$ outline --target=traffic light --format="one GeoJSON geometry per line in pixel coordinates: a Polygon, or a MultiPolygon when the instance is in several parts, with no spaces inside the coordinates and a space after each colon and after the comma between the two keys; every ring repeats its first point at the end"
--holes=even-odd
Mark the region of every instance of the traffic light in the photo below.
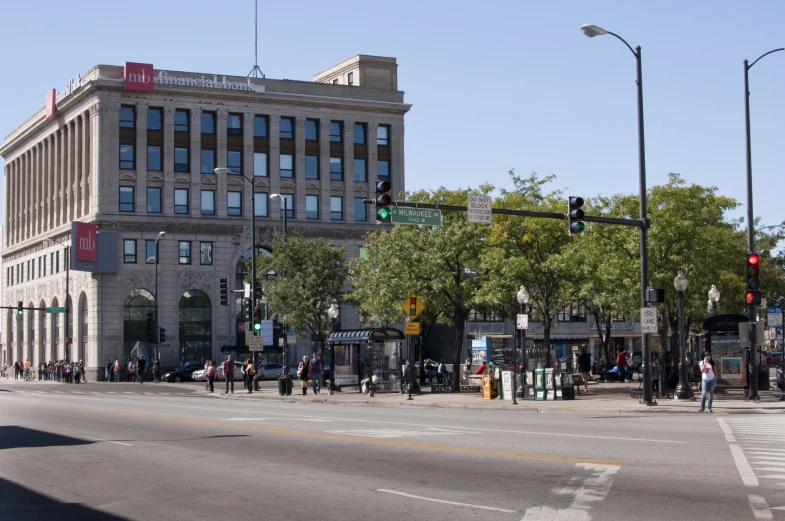
{"type": "Polygon", "coordinates": [[[17,314],[21,316],[22,314],[23,316],[23,303],[22,301],[18,301],[17,310],[17,314]]]}
{"type": "Polygon", "coordinates": [[[747,255],[747,284],[746,303],[749,305],[760,305],[761,301],[761,294],[759,290],[760,286],[760,257],[757,253],[752,253],[747,255]]]}
{"type": "Polygon", "coordinates": [[[228,306],[228,293],[227,278],[220,278],[220,305],[224,306],[228,306]]]}
{"type": "Polygon", "coordinates": [[[584,204],[583,198],[579,197],[569,196],[568,200],[569,204],[568,220],[569,222],[569,232],[571,235],[583,232],[585,228],[585,224],[582,219],[584,218],[584,212],[581,208],[584,204]]]}
{"type": "Polygon", "coordinates": [[[254,332],[258,332],[261,330],[261,326],[262,316],[261,309],[257,307],[254,311],[254,315],[253,326],[254,332]]]}
{"type": "Polygon", "coordinates": [[[162,343],[166,341],[166,332],[165,328],[159,328],[159,343],[162,343]]]}
{"type": "Polygon", "coordinates": [[[154,316],[152,312],[147,312],[147,339],[148,343],[153,343],[154,339],[154,325],[153,316],[154,316]]]}
{"type": "Polygon", "coordinates": [[[392,201],[391,195],[389,193],[391,186],[388,181],[377,181],[376,186],[376,197],[375,202],[377,210],[376,215],[376,223],[378,224],[391,222],[392,211],[389,206],[392,201]]]}

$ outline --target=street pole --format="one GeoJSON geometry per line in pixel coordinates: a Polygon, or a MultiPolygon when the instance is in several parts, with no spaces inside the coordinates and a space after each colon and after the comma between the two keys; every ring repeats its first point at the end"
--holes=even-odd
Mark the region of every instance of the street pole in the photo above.
{"type": "MultiPolygon", "coordinates": [[[[156,239],[155,246],[155,293],[154,297],[155,307],[155,330],[154,328],[155,335],[154,340],[157,347],[160,335],[159,322],[158,313],[159,315],[158,288],[158,275],[159,253],[159,241],[160,240],[156,239]]],[[[178,258],[179,260],[179,253],[178,258]]]]}
{"type": "MultiPolygon", "coordinates": [[[[678,317],[680,357],[679,362],[679,382],[674,394],[674,400],[688,400],[694,398],[689,385],[687,372],[688,360],[685,350],[686,348],[684,322],[684,295],[687,285],[687,280],[681,272],[679,272],[674,282],[678,295],[678,317]]],[[[661,382],[666,385],[665,379],[661,377],[661,382]]]]}
{"type": "Polygon", "coordinates": [[[69,252],[69,248],[66,244],[64,247],[65,258],[66,276],[65,301],[65,340],[64,347],[66,360],[69,360],[70,349],[67,341],[69,332],[69,314],[70,310],[69,301],[69,285],[70,261],[68,257],[69,252]]]}
{"type": "MultiPolygon", "coordinates": [[[[248,313],[252,318],[256,308],[256,234],[256,223],[255,219],[256,215],[255,192],[254,179],[246,177],[243,173],[243,177],[251,183],[252,205],[252,235],[251,262],[251,292],[249,302],[249,308],[248,313]]],[[[258,353],[254,351],[252,359],[254,369],[255,381],[254,390],[259,391],[259,374],[258,353]]],[[[251,336],[256,336],[257,333],[253,324],[251,327],[251,336]]]]}
{"type": "MultiPolygon", "coordinates": [[[[522,328],[519,331],[520,364],[519,370],[520,372],[520,380],[516,392],[517,398],[526,399],[525,389],[526,381],[526,367],[527,363],[525,351],[526,341],[526,330],[522,328]]],[[[522,303],[519,303],[519,308],[520,314],[526,314],[526,304],[522,303]]]]}

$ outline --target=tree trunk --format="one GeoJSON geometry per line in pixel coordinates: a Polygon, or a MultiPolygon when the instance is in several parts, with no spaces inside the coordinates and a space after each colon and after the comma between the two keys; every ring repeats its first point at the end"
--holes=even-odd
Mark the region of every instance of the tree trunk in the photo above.
{"type": "Polygon", "coordinates": [[[614,363],[610,357],[611,347],[611,337],[612,323],[612,319],[609,314],[605,320],[606,333],[604,343],[604,347],[606,358],[606,363],[614,363]]]}
{"type": "Polygon", "coordinates": [[[464,329],[464,322],[462,321],[455,321],[457,334],[454,347],[453,366],[453,376],[452,387],[453,391],[458,391],[460,383],[460,370],[462,363],[461,358],[463,345],[464,329]]]}
{"type": "Polygon", "coordinates": [[[545,349],[545,353],[546,361],[545,367],[554,367],[554,362],[551,356],[551,352],[550,348],[551,344],[551,317],[544,317],[543,324],[543,344],[545,349]]]}

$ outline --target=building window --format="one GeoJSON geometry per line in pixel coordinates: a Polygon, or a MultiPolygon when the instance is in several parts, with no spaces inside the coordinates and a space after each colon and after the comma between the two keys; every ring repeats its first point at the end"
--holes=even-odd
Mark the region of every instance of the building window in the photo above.
{"type": "Polygon", "coordinates": [[[386,181],[390,181],[389,164],[389,160],[378,160],[377,163],[377,176],[378,180],[386,181]]]}
{"type": "Polygon", "coordinates": [[[330,142],[342,142],[342,135],[341,122],[331,121],[330,126],[330,142]]]}
{"type": "Polygon", "coordinates": [[[175,189],[174,194],[174,214],[189,214],[189,189],[175,189]]]}
{"type": "Polygon", "coordinates": [[[279,139],[293,139],[293,129],[294,127],[292,118],[282,117],[280,118],[279,135],[279,139]]]}
{"type": "Polygon", "coordinates": [[[163,116],[162,118],[162,109],[158,108],[151,108],[148,110],[147,121],[147,130],[162,131],[163,116]]]}
{"type": "Polygon", "coordinates": [[[305,179],[319,179],[319,157],[314,155],[306,155],[305,158],[305,179]]]}
{"type": "Polygon", "coordinates": [[[202,112],[201,119],[201,134],[215,134],[215,112],[202,112]]]}
{"type": "Polygon", "coordinates": [[[255,216],[258,217],[268,217],[268,199],[269,201],[268,193],[264,192],[254,192],[255,216]]]}
{"type": "Polygon", "coordinates": [[[389,126],[383,125],[379,125],[377,131],[377,145],[388,146],[389,144],[389,126]]]}
{"type": "Polygon", "coordinates": [[[227,153],[227,167],[229,170],[229,174],[242,174],[242,152],[238,151],[229,150],[227,153]]]}
{"type": "Polygon", "coordinates": [[[318,141],[318,121],[311,119],[307,119],[305,123],[305,141],[318,141]]]}
{"type": "Polygon", "coordinates": [[[137,261],[137,240],[124,240],[124,263],[130,263],[135,264],[137,261]]]}
{"type": "Polygon", "coordinates": [[[174,148],[174,171],[177,172],[187,173],[190,172],[189,160],[190,154],[188,148],[174,148]]]}
{"type": "Polygon", "coordinates": [[[156,240],[146,240],[146,264],[157,264],[156,245],[156,240]]]}
{"type": "Polygon", "coordinates": [[[180,241],[178,248],[178,263],[182,265],[187,265],[191,264],[191,241],[180,241]]]}
{"type": "Polygon", "coordinates": [[[581,303],[571,303],[557,313],[557,322],[586,322],[586,313],[585,306],[581,303]]]}
{"type": "Polygon", "coordinates": [[[289,178],[293,177],[293,155],[289,154],[280,154],[280,177],[284,177],[289,178]]]}
{"type": "Polygon", "coordinates": [[[253,125],[254,137],[267,137],[267,116],[255,116],[253,125]]]}
{"type": "Polygon", "coordinates": [[[128,186],[122,186],[118,189],[120,190],[119,197],[119,212],[135,212],[135,200],[134,196],[135,188],[128,186]]]}
{"type": "Polygon", "coordinates": [[[242,216],[242,191],[228,191],[227,194],[227,215],[232,216],[242,216]]]}
{"type": "Polygon", "coordinates": [[[228,114],[227,121],[227,135],[235,135],[242,136],[242,119],[241,114],[228,114]]]}
{"type": "Polygon", "coordinates": [[[338,83],[338,79],[333,79],[332,82],[332,84],[337,85],[338,83]]]}
{"type": "Polygon", "coordinates": [[[319,219],[319,199],[318,195],[306,195],[306,219],[319,219]]]}
{"type": "Polygon", "coordinates": [[[129,170],[135,170],[135,145],[131,144],[120,144],[120,169],[129,170]]]}
{"type": "Polygon", "coordinates": [[[354,144],[366,144],[366,125],[359,123],[354,123],[354,144]]]}
{"type": "Polygon", "coordinates": [[[201,215],[215,215],[215,192],[212,190],[201,190],[201,215]]]}
{"type": "Polygon", "coordinates": [[[135,108],[130,106],[121,106],[120,111],[120,116],[119,120],[120,128],[128,128],[132,129],[135,128],[135,108]]]}
{"type": "Polygon", "coordinates": [[[261,152],[254,152],[254,166],[253,175],[256,176],[265,177],[268,175],[267,168],[267,153],[261,152]]]}
{"type": "Polygon", "coordinates": [[[161,146],[148,145],[147,150],[147,171],[162,171],[162,151],[161,146]]]}
{"type": "Polygon", "coordinates": [[[212,265],[212,242],[200,242],[200,265],[212,265]]]}
{"type": "Polygon", "coordinates": [[[343,180],[343,163],[341,158],[330,157],[330,180],[341,181],[343,180]]]}
{"type": "Polygon", "coordinates": [[[161,208],[162,201],[161,196],[161,187],[147,187],[147,213],[161,213],[162,209],[161,208]]]}
{"type": "Polygon", "coordinates": [[[354,220],[360,222],[367,221],[367,210],[366,206],[364,202],[364,198],[360,197],[354,197],[354,220]]]}
{"type": "Polygon", "coordinates": [[[360,158],[354,158],[354,182],[367,182],[367,170],[366,166],[367,164],[366,159],[360,158]]]}
{"type": "Polygon", "coordinates": [[[213,174],[215,167],[215,149],[201,149],[201,174],[213,174]]]}
{"type": "Polygon", "coordinates": [[[294,218],[293,198],[293,194],[281,194],[283,199],[285,199],[286,203],[281,202],[280,211],[280,216],[283,217],[284,213],[284,207],[286,207],[286,214],[287,218],[294,218]]]}
{"type": "Polygon", "coordinates": [[[175,110],[174,117],[174,132],[189,132],[189,110],[175,110]]]}
{"type": "Polygon", "coordinates": [[[349,72],[348,75],[348,84],[349,86],[353,86],[354,84],[354,74],[353,72],[349,72]]]}
{"type": "Polygon", "coordinates": [[[343,220],[343,196],[330,196],[330,214],[331,220],[343,220]]]}

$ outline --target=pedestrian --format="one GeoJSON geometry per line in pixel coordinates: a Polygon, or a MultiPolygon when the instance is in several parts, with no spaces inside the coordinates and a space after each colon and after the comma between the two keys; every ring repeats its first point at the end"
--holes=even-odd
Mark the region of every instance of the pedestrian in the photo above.
{"type": "Polygon", "coordinates": [[[450,375],[446,367],[445,360],[441,359],[437,367],[437,381],[440,383],[451,384],[451,380],[450,375]]]}
{"type": "Polygon", "coordinates": [[[477,370],[475,374],[480,375],[484,374],[487,368],[487,366],[485,360],[483,360],[477,370]]]}
{"type": "Polygon", "coordinates": [[[626,368],[627,364],[626,355],[626,351],[622,350],[617,355],[616,360],[616,364],[618,368],[618,372],[619,378],[622,383],[626,380],[626,368]]]}
{"type": "Polygon", "coordinates": [[[205,372],[205,374],[209,391],[212,393],[214,392],[214,383],[216,375],[216,369],[213,362],[208,362],[208,366],[205,372]]]}
{"type": "Polygon", "coordinates": [[[133,361],[134,360],[129,359],[127,366],[128,373],[127,374],[127,382],[132,382],[135,374],[135,365],[133,361]]]}
{"type": "Polygon", "coordinates": [[[118,359],[115,359],[113,364],[114,380],[115,383],[119,383],[120,377],[120,365],[118,359]]]}
{"type": "Polygon", "coordinates": [[[588,353],[586,347],[582,347],[579,356],[578,354],[577,365],[579,370],[583,381],[584,391],[586,393],[588,393],[588,388],[587,386],[589,378],[589,374],[591,369],[591,357],[588,353]]]}
{"type": "Polygon", "coordinates": [[[253,361],[251,359],[247,359],[244,366],[244,375],[245,385],[247,390],[247,394],[252,394],[253,388],[253,380],[255,373],[253,365],[253,361]]]}
{"type": "Polygon", "coordinates": [[[303,360],[299,363],[297,371],[297,376],[301,379],[302,383],[302,392],[303,396],[307,395],[308,382],[310,375],[310,364],[307,356],[303,356],[303,360]]]}
{"type": "Polygon", "coordinates": [[[468,378],[471,373],[471,371],[472,361],[470,356],[466,358],[464,365],[464,378],[468,383],[468,378]]]}
{"type": "Polygon", "coordinates": [[[107,382],[111,382],[112,380],[113,365],[109,359],[107,359],[105,367],[105,379],[107,382]]]}
{"type": "Polygon", "coordinates": [[[321,380],[322,376],[322,367],[320,358],[318,353],[314,352],[310,361],[310,369],[312,381],[313,391],[315,395],[320,393],[319,392],[322,384],[321,380]]]}
{"type": "Polygon", "coordinates": [[[209,368],[210,362],[209,360],[204,363],[204,377],[206,382],[205,386],[205,390],[209,390],[209,382],[207,382],[207,372],[209,368]]]}
{"type": "Polygon", "coordinates": [[[234,392],[234,383],[235,363],[232,359],[232,355],[230,353],[224,363],[224,373],[226,381],[225,386],[225,394],[229,394],[231,386],[231,394],[235,393],[234,392]]]}
{"type": "Polygon", "coordinates": [[[140,385],[141,384],[143,383],[144,374],[146,367],[146,361],[144,357],[145,356],[141,356],[137,362],[137,373],[140,385]]]}
{"type": "Polygon", "coordinates": [[[154,383],[160,383],[160,363],[159,359],[155,359],[152,366],[153,378],[154,383]]]}
{"type": "Polygon", "coordinates": [[[699,412],[703,412],[706,404],[706,399],[708,395],[708,412],[712,412],[712,407],[713,397],[716,381],[716,374],[714,370],[715,363],[712,359],[710,352],[704,352],[704,358],[699,365],[702,375],[701,387],[702,393],[701,402],[699,412]]]}

